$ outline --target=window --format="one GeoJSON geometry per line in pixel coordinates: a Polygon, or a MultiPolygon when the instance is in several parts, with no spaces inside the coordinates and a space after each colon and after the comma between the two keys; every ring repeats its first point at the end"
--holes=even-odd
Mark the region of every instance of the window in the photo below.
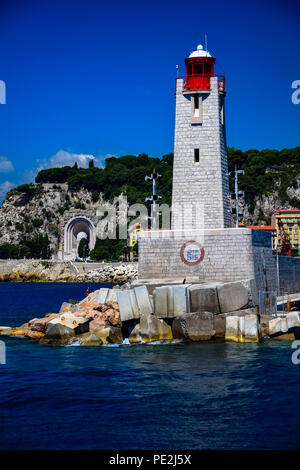
{"type": "Polygon", "coordinates": [[[202,96],[198,94],[194,94],[191,98],[191,124],[202,124],[202,96]]]}
{"type": "Polygon", "coordinates": [[[200,162],[200,158],[199,149],[194,149],[194,159],[195,163],[199,163],[200,162]]]}

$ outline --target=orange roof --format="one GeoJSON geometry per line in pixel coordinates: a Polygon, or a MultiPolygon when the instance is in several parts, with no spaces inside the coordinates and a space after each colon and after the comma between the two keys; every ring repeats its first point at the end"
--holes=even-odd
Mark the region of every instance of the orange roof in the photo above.
{"type": "Polygon", "coordinates": [[[271,225],[260,225],[262,226],[248,225],[250,226],[245,226],[248,228],[258,230],[264,230],[266,231],[275,230],[275,227],[271,225]]]}
{"type": "Polygon", "coordinates": [[[277,215],[282,214],[288,212],[296,213],[300,213],[300,210],[298,209],[283,209],[279,210],[276,210],[275,213],[276,215],[279,214],[277,215]]]}

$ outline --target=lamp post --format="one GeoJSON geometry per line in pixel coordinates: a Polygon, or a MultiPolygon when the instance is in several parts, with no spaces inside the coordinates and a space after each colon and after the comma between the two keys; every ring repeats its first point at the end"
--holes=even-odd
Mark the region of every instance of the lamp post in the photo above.
{"type": "Polygon", "coordinates": [[[156,189],[156,185],[157,179],[161,177],[161,175],[153,169],[153,171],[151,175],[145,177],[145,181],[149,181],[148,180],[152,181],[153,185],[153,193],[151,197],[149,197],[145,198],[145,202],[150,201],[153,203],[152,206],[152,216],[150,217],[152,221],[152,225],[151,223],[152,230],[156,230],[157,228],[157,216],[156,203],[160,198],[161,200],[161,196],[157,195],[156,189]]]}

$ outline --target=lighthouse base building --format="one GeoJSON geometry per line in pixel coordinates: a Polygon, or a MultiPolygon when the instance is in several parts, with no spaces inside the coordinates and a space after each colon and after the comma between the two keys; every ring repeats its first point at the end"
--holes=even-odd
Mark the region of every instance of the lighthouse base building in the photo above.
{"type": "Polygon", "coordinates": [[[214,74],[215,59],[201,45],[185,60],[186,68],[186,76],[176,80],[176,107],[172,202],[172,217],[171,230],[155,230],[139,233],[139,280],[143,281],[160,279],[165,280],[184,279],[188,282],[217,281],[232,281],[244,279],[255,279],[258,289],[271,290],[276,288],[276,265],[272,254],[271,237],[269,233],[243,228],[232,228],[231,223],[230,195],[228,177],[225,117],[225,78],[214,74]]]}

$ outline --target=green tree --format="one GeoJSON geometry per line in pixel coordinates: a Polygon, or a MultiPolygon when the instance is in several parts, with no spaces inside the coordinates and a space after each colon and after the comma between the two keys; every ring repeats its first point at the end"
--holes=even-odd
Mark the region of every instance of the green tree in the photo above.
{"type": "Polygon", "coordinates": [[[88,257],[89,253],[89,246],[88,241],[86,238],[82,238],[79,243],[78,250],[78,255],[79,257],[84,259],[88,257]]]}

